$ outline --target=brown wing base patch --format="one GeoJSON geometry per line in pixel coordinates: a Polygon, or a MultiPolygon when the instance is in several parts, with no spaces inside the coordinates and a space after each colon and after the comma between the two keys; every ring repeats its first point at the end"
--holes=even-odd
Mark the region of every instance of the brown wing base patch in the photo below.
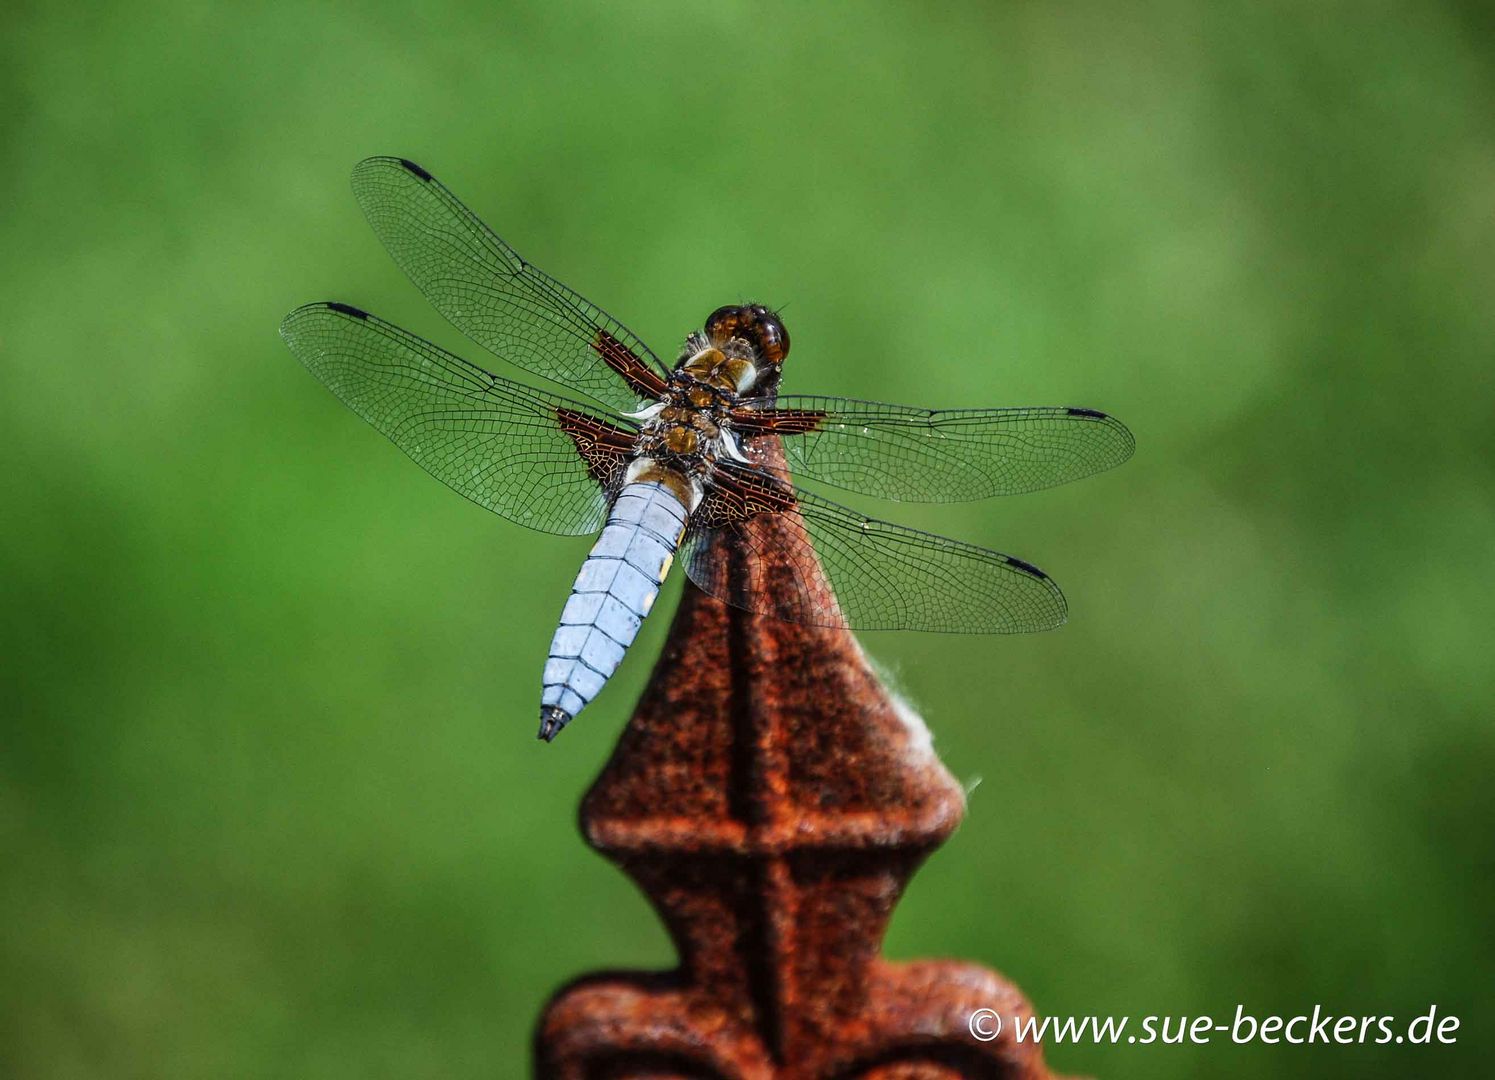
{"type": "Polygon", "coordinates": [[[753,409],[739,408],[732,411],[732,422],[735,429],[745,434],[752,435],[768,434],[791,435],[803,434],[818,429],[828,414],[822,411],[793,409],[753,409]]]}
{"type": "Polygon", "coordinates": [[[692,516],[693,521],[706,528],[716,528],[741,523],[765,513],[781,513],[794,507],[795,501],[791,488],[768,475],[732,466],[719,465],[712,477],[708,492],[692,516]]]}
{"type": "Polygon", "coordinates": [[[817,560],[792,487],[768,473],[732,466],[718,466],[705,499],[692,515],[692,536],[687,545],[685,569],[696,587],[734,606],[788,621],[838,626],[846,624],[824,571],[817,560]]]}
{"type": "Polygon", "coordinates": [[[589,474],[607,491],[613,491],[621,485],[624,473],[632,456],[636,441],[636,435],[581,412],[564,408],[556,408],[556,418],[561,428],[572,440],[579,454],[587,464],[589,474]]]}
{"type": "Polygon", "coordinates": [[[662,398],[667,385],[666,380],[652,367],[637,357],[621,342],[605,330],[599,330],[597,340],[592,346],[604,363],[621,377],[640,398],[657,399],[662,398]]]}

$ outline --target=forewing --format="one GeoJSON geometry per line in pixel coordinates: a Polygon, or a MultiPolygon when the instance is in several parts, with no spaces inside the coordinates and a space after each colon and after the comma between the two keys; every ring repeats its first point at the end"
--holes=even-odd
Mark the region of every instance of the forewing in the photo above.
{"type": "Polygon", "coordinates": [[[1066,605],[1059,587],[1044,573],[1022,560],[961,542],[877,520],[800,490],[763,471],[724,466],[718,468],[712,489],[694,513],[683,560],[689,577],[701,590],[734,605],[794,622],[867,630],[896,629],[970,633],[1012,633],[1051,629],[1065,622],[1066,605]]]}
{"type": "Polygon", "coordinates": [[[828,397],[785,396],[755,418],[748,410],[739,410],[735,425],[745,436],[759,432],[780,434],[786,459],[796,473],[837,487],[890,500],[924,502],[954,502],[1030,491],[1066,483],[1119,465],[1132,455],[1135,443],[1129,430],[1115,418],[1092,409],[1060,407],[940,410],[828,397]]]}
{"type": "Polygon", "coordinates": [[[469,499],[521,525],[546,532],[571,535],[597,532],[604,522],[609,495],[620,482],[633,432],[592,415],[576,402],[500,378],[382,320],[346,305],[317,303],[293,311],[281,324],[281,334],[294,354],[345,403],[432,474],[469,499]]]}
{"type": "Polygon", "coordinates": [[[373,228],[400,267],[437,309],[470,338],[510,363],[581,392],[620,411],[630,411],[664,385],[666,369],[639,339],[604,311],[525,261],[425,169],[397,157],[373,157],[358,164],[352,176],[353,191],[373,228]]]}

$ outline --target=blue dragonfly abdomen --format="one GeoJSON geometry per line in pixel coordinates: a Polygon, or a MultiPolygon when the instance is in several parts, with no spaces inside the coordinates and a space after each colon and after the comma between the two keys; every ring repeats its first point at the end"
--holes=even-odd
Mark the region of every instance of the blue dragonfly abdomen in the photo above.
{"type": "Polygon", "coordinates": [[[653,480],[626,484],[614,502],[606,524],[578,574],[552,641],[543,676],[540,737],[549,741],[597,695],[618,666],[648,614],[669,571],[684,532],[689,511],[672,488],[653,480]]]}

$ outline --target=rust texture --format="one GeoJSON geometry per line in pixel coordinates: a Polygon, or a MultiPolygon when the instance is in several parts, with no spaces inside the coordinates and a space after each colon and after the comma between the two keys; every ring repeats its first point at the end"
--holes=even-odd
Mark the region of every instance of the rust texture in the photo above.
{"type": "MultiPolygon", "coordinates": [[[[680,967],[661,973],[604,972],[583,977],[559,991],[543,1014],[535,1039],[536,1075],[549,1078],[879,1078],[999,1077],[1049,1079],[1039,1047],[1012,1041],[1008,1022],[1000,1039],[982,1044],[968,1033],[968,1018],[979,1007],[1027,1016],[1031,1008],[1018,990],[990,970],[953,960],[892,964],[878,955],[888,919],[911,874],[956,827],[965,811],[962,789],[934,756],[925,729],[880,686],[853,635],[839,628],[802,626],[739,610],[687,585],[660,662],[613,756],[581,805],[581,827],[589,843],[629,874],[653,902],[679,951],[680,967]]],[[[761,559],[737,567],[749,589],[772,588],[776,566],[761,559]]],[[[748,527],[792,534],[776,513],[748,521],[748,527]]]]}

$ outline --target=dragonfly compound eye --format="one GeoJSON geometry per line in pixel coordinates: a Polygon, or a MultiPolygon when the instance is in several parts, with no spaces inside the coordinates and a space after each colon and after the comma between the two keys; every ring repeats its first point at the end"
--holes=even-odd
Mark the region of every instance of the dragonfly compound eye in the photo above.
{"type": "Polygon", "coordinates": [[[737,336],[743,321],[743,307],[729,305],[718,308],[708,316],[705,325],[706,332],[713,342],[724,343],[737,336]]]}
{"type": "Polygon", "coordinates": [[[777,314],[765,311],[764,315],[757,321],[754,334],[759,354],[762,359],[775,365],[781,364],[788,354],[790,343],[788,332],[777,314]]]}

